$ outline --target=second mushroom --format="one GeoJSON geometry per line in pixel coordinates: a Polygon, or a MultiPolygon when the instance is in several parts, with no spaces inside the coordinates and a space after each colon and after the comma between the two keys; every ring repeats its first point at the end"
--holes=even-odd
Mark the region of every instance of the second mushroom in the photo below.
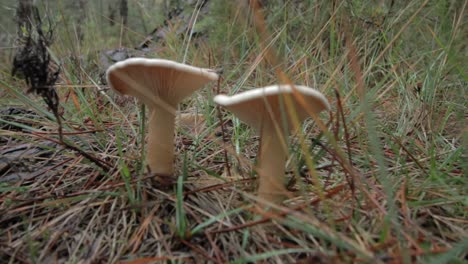
{"type": "Polygon", "coordinates": [[[178,104],[181,100],[189,96],[194,92],[210,82],[218,79],[218,75],[211,70],[191,66],[167,60],[159,59],[132,58],[117,63],[111,66],[107,71],[107,78],[108,82],[112,88],[121,94],[133,96],[137,98],[147,106],[149,110],[149,118],[147,152],[147,164],[152,172],[160,176],[167,176],[170,180],[168,184],[173,183],[174,164],[174,149],[175,117],[178,104]]]}
{"type": "Polygon", "coordinates": [[[261,137],[260,149],[257,157],[258,161],[257,172],[259,176],[259,185],[258,194],[261,199],[277,203],[281,202],[286,195],[287,191],[284,185],[285,176],[284,171],[288,150],[286,144],[289,133],[294,127],[294,119],[300,123],[312,113],[317,114],[322,111],[330,108],[329,104],[325,96],[318,91],[309,87],[297,85],[275,85],[262,88],[255,89],[243,92],[232,96],[218,95],[214,98],[215,103],[219,104],[230,111],[242,121],[246,123],[260,133],[261,137]],[[292,104],[287,104],[285,99],[291,99],[292,104]]]}

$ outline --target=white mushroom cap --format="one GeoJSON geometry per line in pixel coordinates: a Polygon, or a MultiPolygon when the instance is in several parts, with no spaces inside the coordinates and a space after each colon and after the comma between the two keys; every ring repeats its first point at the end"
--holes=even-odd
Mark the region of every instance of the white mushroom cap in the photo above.
{"type": "Polygon", "coordinates": [[[153,98],[158,98],[167,103],[173,106],[209,82],[218,79],[218,75],[212,70],[190,66],[168,60],[160,59],[132,58],[113,64],[107,71],[106,75],[109,85],[121,94],[135,96],[149,106],[159,101],[153,98]]]}
{"type": "Polygon", "coordinates": [[[294,128],[294,116],[298,118],[295,121],[302,121],[311,114],[317,114],[322,111],[330,108],[329,104],[325,96],[316,90],[305,86],[295,85],[275,85],[248,91],[232,96],[219,95],[214,98],[215,102],[231,111],[241,120],[257,130],[261,135],[257,171],[259,175],[259,184],[258,193],[261,200],[279,203],[287,195],[287,191],[284,185],[284,169],[287,157],[287,153],[286,138],[290,130],[294,128]],[[292,105],[286,103],[286,99],[291,99],[292,105]]]}
{"type": "MultiPolygon", "coordinates": [[[[113,89],[122,94],[133,96],[137,98],[147,105],[150,111],[148,126],[147,164],[150,169],[151,173],[167,176],[169,178],[173,177],[174,167],[174,132],[175,116],[177,105],[180,101],[209,82],[218,79],[218,75],[214,72],[210,70],[191,66],[167,60],[158,59],[132,58],[117,63],[111,66],[107,71],[107,78],[108,82],[113,89]]],[[[171,185],[172,181],[165,179],[159,182],[165,185],[171,185]]]]}
{"type": "MultiPolygon", "coordinates": [[[[243,92],[232,96],[220,95],[215,96],[214,102],[226,108],[232,112],[241,120],[254,128],[259,129],[262,120],[282,117],[289,117],[286,111],[283,112],[287,115],[281,115],[281,111],[285,109],[286,105],[280,97],[285,94],[293,94],[293,89],[297,91],[304,100],[306,109],[293,95],[295,106],[295,110],[300,122],[309,116],[308,111],[316,113],[330,109],[328,101],[324,95],[315,89],[306,86],[296,85],[274,85],[243,92]]],[[[279,119],[274,121],[281,123],[279,119]]],[[[292,123],[288,119],[289,125],[292,123]]]]}

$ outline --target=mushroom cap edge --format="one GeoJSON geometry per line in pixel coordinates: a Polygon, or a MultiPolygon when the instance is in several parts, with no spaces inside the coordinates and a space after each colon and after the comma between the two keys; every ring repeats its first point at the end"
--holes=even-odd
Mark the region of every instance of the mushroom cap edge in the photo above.
{"type": "MultiPolygon", "coordinates": [[[[267,96],[276,95],[282,93],[292,93],[293,89],[291,85],[273,85],[260,88],[254,89],[246,91],[231,96],[223,95],[225,94],[216,95],[214,98],[214,102],[222,106],[230,106],[248,101],[253,100],[267,96]]],[[[328,111],[330,108],[329,102],[323,94],[317,90],[313,88],[301,85],[293,85],[296,90],[305,95],[312,96],[318,99],[322,102],[325,107],[328,111]]]]}
{"type": "Polygon", "coordinates": [[[140,65],[151,67],[152,66],[164,68],[170,68],[191,74],[202,75],[206,77],[212,81],[218,80],[219,76],[215,71],[210,69],[197,67],[165,59],[148,58],[134,57],[136,58],[131,58],[121,61],[115,63],[109,67],[106,71],[106,80],[109,85],[117,91],[121,91],[119,89],[115,89],[112,85],[112,81],[110,79],[110,74],[114,71],[135,65],[140,65]]]}

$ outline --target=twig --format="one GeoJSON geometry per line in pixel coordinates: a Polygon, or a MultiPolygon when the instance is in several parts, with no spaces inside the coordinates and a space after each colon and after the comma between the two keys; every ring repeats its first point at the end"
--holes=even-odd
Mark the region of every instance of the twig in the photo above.
{"type": "Polygon", "coordinates": [[[204,260],[209,260],[214,263],[220,263],[217,260],[208,255],[208,253],[204,251],[192,244],[185,240],[181,240],[182,243],[191,249],[195,252],[200,254],[201,255],[206,259],[204,260]]]}
{"type": "MultiPolygon", "coordinates": [[[[216,109],[217,113],[220,124],[222,136],[223,144],[223,150],[225,162],[225,167],[228,173],[228,177],[229,176],[233,175],[231,173],[227,151],[225,147],[225,145],[227,141],[223,118],[219,104],[218,106],[217,104],[216,109]]],[[[221,76],[218,80],[216,90],[216,94],[219,94],[220,90],[220,88],[221,76]]]]}
{"type": "MultiPolygon", "coordinates": [[[[350,166],[352,166],[352,157],[351,152],[350,139],[349,135],[342,105],[339,91],[335,88],[335,93],[337,100],[338,114],[337,119],[337,123],[338,121],[340,116],[342,120],[344,130],[345,138],[345,142],[347,150],[348,160],[350,166]]],[[[352,174],[346,173],[347,177],[345,178],[347,179],[351,189],[353,197],[355,198],[355,184],[354,179],[352,174]]]]}
{"type": "Polygon", "coordinates": [[[96,165],[101,168],[106,172],[110,171],[110,170],[112,166],[99,159],[79,148],[64,141],[60,140],[58,141],[54,139],[46,137],[44,137],[41,135],[33,132],[32,134],[37,136],[40,138],[45,139],[63,146],[66,148],[76,152],[95,164],[96,165]]]}
{"type": "MultiPolygon", "coordinates": [[[[211,231],[209,232],[213,234],[222,233],[240,230],[249,227],[265,223],[270,221],[274,217],[278,218],[279,217],[283,217],[287,215],[292,211],[298,211],[303,209],[307,206],[316,204],[323,200],[319,197],[318,197],[309,202],[306,202],[293,208],[289,210],[282,211],[277,213],[268,212],[268,215],[263,217],[259,220],[255,220],[239,225],[218,230],[211,231]]],[[[324,198],[330,198],[344,189],[345,184],[341,184],[331,189],[326,193],[324,198]]]]}

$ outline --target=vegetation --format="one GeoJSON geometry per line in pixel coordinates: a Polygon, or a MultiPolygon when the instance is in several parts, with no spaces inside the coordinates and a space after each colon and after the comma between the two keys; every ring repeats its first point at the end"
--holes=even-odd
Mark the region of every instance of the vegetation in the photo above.
{"type": "MultiPolygon", "coordinates": [[[[137,0],[128,2],[128,19],[110,18],[108,9],[113,1],[61,1],[38,1],[40,13],[53,22],[54,40],[48,50],[62,71],[55,86],[58,95],[63,141],[59,137],[57,120],[42,99],[26,93],[29,88],[25,81],[11,75],[15,48],[16,24],[3,22],[1,41],[8,42],[2,48],[0,70],[0,260],[5,263],[94,262],[145,263],[163,261],[170,263],[203,262],[224,263],[279,262],[326,263],[463,263],[467,259],[468,245],[466,150],[467,77],[468,31],[466,17],[467,1],[418,0],[406,1],[302,1],[294,0],[248,1],[211,0],[199,11],[198,1],[165,1],[137,0]],[[178,180],[172,191],[159,190],[145,173],[144,156],[145,109],[135,100],[114,95],[103,79],[102,55],[109,50],[139,46],[153,29],[161,26],[166,34],[135,54],[168,59],[217,70],[223,74],[220,82],[206,87],[181,105],[181,112],[203,115],[204,122],[196,129],[179,126],[176,138],[176,167],[178,180]],[[293,194],[281,207],[257,200],[255,194],[255,156],[259,144],[257,135],[232,115],[217,108],[211,99],[218,93],[234,94],[252,88],[289,82],[315,87],[327,96],[332,106],[332,112],[309,119],[298,133],[290,138],[290,158],[287,163],[288,188],[293,194]],[[179,2],[182,12],[169,18],[174,2],[179,2]],[[268,205],[276,208],[271,211],[262,210],[268,205]],[[78,2],[86,5],[72,8],[78,2]]],[[[3,19],[14,21],[15,0],[0,3],[3,19]]]]}

